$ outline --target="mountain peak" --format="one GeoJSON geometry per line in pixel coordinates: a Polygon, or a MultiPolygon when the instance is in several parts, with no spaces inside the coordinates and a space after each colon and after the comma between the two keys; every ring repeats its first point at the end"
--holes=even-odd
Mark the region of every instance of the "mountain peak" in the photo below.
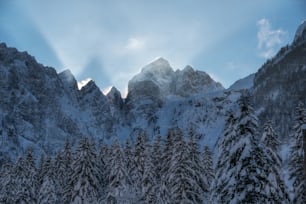
{"type": "Polygon", "coordinates": [[[161,57],[157,59],[152,62],[146,66],[142,68],[141,72],[158,72],[169,71],[173,71],[171,65],[170,67],[170,63],[165,59],[161,57]]]}
{"type": "Polygon", "coordinates": [[[115,95],[117,94],[121,96],[121,93],[120,92],[116,87],[112,86],[108,93],[107,92],[106,96],[110,96],[115,95]]]}
{"type": "Polygon", "coordinates": [[[300,25],[297,30],[295,36],[294,41],[296,41],[304,36],[306,39],[306,20],[304,20],[300,25]]]}
{"type": "Polygon", "coordinates": [[[164,57],[160,57],[158,58],[149,64],[160,65],[165,65],[170,66],[169,62],[167,62],[169,61],[163,58],[164,57]]]}
{"type": "Polygon", "coordinates": [[[192,66],[188,65],[182,70],[185,72],[193,72],[194,70],[192,66]]]}

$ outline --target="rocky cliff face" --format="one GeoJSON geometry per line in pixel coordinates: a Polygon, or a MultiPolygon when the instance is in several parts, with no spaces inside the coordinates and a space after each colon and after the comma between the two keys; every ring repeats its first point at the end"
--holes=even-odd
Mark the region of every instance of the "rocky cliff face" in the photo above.
{"type": "Polygon", "coordinates": [[[65,139],[71,139],[73,141],[85,135],[100,135],[101,138],[107,135],[102,131],[111,129],[112,123],[110,116],[110,110],[106,98],[93,82],[88,83],[82,90],[78,90],[77,83],[72,74],[68,71],[59,74],[52,68],[44,66],[36,62],[36,60],[25,52],[22,53],[13,48],[8,48],[3,42],[0,46],[0,118],[1,129],[0,134],[0,147],[3,157],[10,155],[14,157],[29,146],[33,146],[36,151],[45,152],[52,152],[62,145],[65,139]]]}
{"type": "Polygon", "coordinates": [[[170,117],[182,117],[175,115],[178,112],[184,112],[184,110],[175,109],[176,113],[169,113],[167,109],[171,104],[175,106],[178,102],[182,106],[188,100],[193,101],[192,97],[196,95],[204,95],[222,92],[224,89],[221,84],[214,81],[209,75],[204,72],[195,70],[190,66],[186,66],[186,69],[174,71],[167,60],[160,58],[141,69],[141,72],[130,80],[128,86],[128,95],[126,101],[126,111],[127,119],[132,127],[131,129],[149,129],[149,131],[160,130],[161,126],[164,127],[174,126],[177,124],[173,120],[178,121],[184,119],[175,119],[170,117]],[[164,120],[163,124],[160,124],[160,119],[166,117],[167,117],[167,122],[164,120]]]}
{"type": "Polygon", "coordinates": [[[288,138],[292,125],[294,113],[294,109],[300,101],[306,104],[306,25],[305,21],[298,29],[295,39],[292,44],[282,48],[275,57],[267,61],[259,70],[256,74],[254,80],[254,91],[255,105],[260,111],[259,115],[260,121],[264,122],[269,119],[272,119],[277,128],[278,133],[284,138],[288,138]]]}
{"type": "Polygon", "coordinates": [[[224,90],[223,86],[219,83],[214,81],[208,74],[202,71],[194,70],[191,66],[187,66],[182,70],[173,71],[173,69],[170,65],[169,62],[162,58],[160,58],[143,68],[139,74],[135,76],[129,81],[128,88],[129,97],[137,98],[139,96],[152,96],[155,98],[166,99],[164,98],[170,95],[182,97],[187,97],[196,94],[205,94],[213,92],[220,91],[224,90]]]}

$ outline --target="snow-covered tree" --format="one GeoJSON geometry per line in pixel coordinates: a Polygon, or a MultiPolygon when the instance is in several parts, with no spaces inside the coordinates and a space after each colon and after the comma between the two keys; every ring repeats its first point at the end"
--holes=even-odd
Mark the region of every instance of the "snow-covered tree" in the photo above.
{"type": "Polygon", "coordinates": [[[32,149],[30,149],[32,148],[28,149],[26,155],[18,160],[15,166],[14,174],[16,181],[15,186],[16,184],[16,194],[14,197],[14,203],[36,203],[37,197],[37,181],[36,174],[35,161],[34,161],[32,149]]]}
{"type": "Polygon", "coordinates": [[[136,189],[138,194],[141,195],[142,187],[142,181],[144,173],[145,161],[146,157],[145,153],[145,149],[147,144],[147,136],[145,132],[146,131],[140,131],[137,137],[136,142],[134,148],[134,165],[132,171],[132,180],[136,189]]]}
{"type": "Polygon", "coordinates": [[[157,187],[156,177],[155,168],[152,155],[153,155],[156,153],[152,151],[154,149],[149,145],[147,143],[145,151],[145,161],[144,172],[142,180],[142,193],[141,200],[145,203],[157,203],[157,201],[156,197],[157,193],[156,189],[157,187]]]}
{"type": "Polygon", "coordinates": [[[165,142],[163,144],[161,148],[162,153],[160,163],[161,163],[160,176],[160,182],[158,190],[157,188],[158,194],[160,196],[157,196],[159,201],[158,203],[171,203],[170,186],[169,180],[170,174],[169,170],[171,165],[173,154],[173,149],[175,137],[175,128],[170,128],[167,133],[166,136],[165,142]]]}
{"type": "Polygon", "coordinates": [[[175,134],[175,140],[173,148],[173,155],[171,165],[169,169],[169,188],[171,196],[171,203],[202,203],[202,195],[203,191],[199,183],[198,184],[198,179],[193,168],[194,164],[192,162],[189,157],[190,155],[188,150],[188,146],[185,140],[184,140],[182,131],[176,127],[175,134]]]}
{"type": "Polygon", "coordinates": [[[162,181],[166,182],[169,179],[167,179],[169,171],[169,167],[170,168],[173,155],[173,149],[175,137],[175,130],[176,129],[172,128],[168,130],[166,137],[166,139],[163,145],[162,152],[161,163],[162,161],[161,176],[162,181]]]}
{"type": "Polygon", "coordinates": [[[42,176],[42,183],[39,190],[38,195],[38,202],[39,204],[52,203],[59,203],[59,191],[57,183],[56,185],[57,179],[56,181],[54,167],[52,161],[50,157],[47,157],[43,164],[42,171],[41,170],[42,176]]]}
{"type": "Polygon", "coordinates": [[[303,103],[299,103],[296,109],[295,116],[295,122],[293,128],[293,135],[292,133],[291,137],[293,140],[293,144],[291,148],[290,166],[289,168],[290,174],[290,178],[293,182],[293,198],[292,202],[295,203],[306,203],[306,177],[304,169],[304,156],[303,137],[302,126],[306,124],[306,119],[304,105],[303,103]]]}
{"type": "Polygon", "coordinates": [[[65,203],[69,203],[71,198],[71,190],[68,182],[70,178],[72,175],[72,163],[73,159],[71,146],[70,141],[66,140],[64,145],[64,149],[58,153],[55,159],[54,167],[55,175],[55,179],[59,182],[57,182],[59,190],[59,196],[58,196],[61,200],[61,201],[65,203]]]}
{"type": "Polygon", "coordinates": [[[247,94],[243,94],[239,101],[240,110],[240,114],[237,120],[231,120],[236,117],[230,116],[225,129],[223,138],[221,140],[221,146],[217,163],[216,177],[214,187],[213,200],[218,203],[268,203],[273,202],[270,192],[266,188],[270,181],[268,167],[271,164],[267,162],[268,160],[263,148],[258,145],[258,141],[256,140],[257,128],[257,119],[252,108],[249,95],[247,94]]]}
{"type": "MultiPolygon", "coordinates": [[[[110,172],[110,162],[111,154],[110,149],[108,145],[104,143],[103,142],[100,146],[100,150],[99,152],[98,159],[100,163],[100,169],[102,174],[101,176],[103,181],[103,185],[102,188],[104,189],[103,191],[107,190],[105,188],[109,185],[108,176],[110,172]]],[[[106,193],[105,191],[104,193],[106,193]]]]}
{"type": "Polygon", "coordinates": [[[100,144],[100,150],[97,159],[97,168],[99,168],[100,174],[99,179],[100,177],[101,184],[100,188],[101,192],[100,199],[105,197],[107,193],[107,187],[109,182],[108,180],[108,176],[110,171],[109,158],[105,158],[107,157],[111,157],[109,155],[109,149],[107,145],[106,144],[102,144],[101,146],[100,144]],[[107,152],[107,156],[106,154],[107,152]]]}
{"type": "Polygon", "coordinates": [[[132,172],[134,168],[135,165],[134,160],[133,150],[129,139],[127,139],[125,145],[124,150],[124,154],[126,166],[127,172],[130,178],[132,176],[132,172]]]}
{"type": "Polygon", "coordinates": [[[87,138],[85,138],[80,140],[78,148],[76,149],[76,153],[72,165],[72,174],[69,179],[68,184],[71,189],[71,194],[70,203],[97,203],[100,196],[100,192],[101,181],[100,175],[101,175],[97,160],[96,150],[94,144],[87,138]]]}
{"type": "Polygon", "coordinates": [[[225,125],[223,132],[223,136],[218,140],[217,149],[217,160],[215,170],[215,179],[213,180],[212,189],[212,196],[211,196],[214,201],[218,203],[224,203],[228,202],[230,198],[228,197],[227,192],[228,185],[229,179],[227,174],[230,167],[230,150],[233,145],[234,141],[234,139],[238,139],[236,137],[237,123],[237,119],[233,112],[230,110],[227,114],[227,117],[225,125]]]}
{"type": "Polygon", "coordinates": [[[123,152],[119,144],[118,140],[117,140],[112,144],[111,148],[110,167],[110,172],[108,180],[109,180],[108,192],[107,196],[105,200],[106,203],[133,203],[133,200],[135,200],[135,194],[133,191],[132,184],[131,186],[131,181],[127,172],[124,157],[123,152]]]}
{"type": "Polygon", "coordinates": [[[271,203],[289,203],[289,196],[286,187],[282,178],[281,165],[281,159],[278,152],[280,141],[278,140],[278,136],[273,129],[271,121],[268,121],[264,126],[264,130],[261,139],[262,148],[266,156],[262,158],[267,161],[264,161],[265,173],[269,180],[265,187],[265,191],[271,203]]]}
{"type": "Polygon", "coordinates": [[[214,178],[213,158],[213,154],[211,150],[210,150],[208,146],[204,146],[202,161],[203,171],[205,172],[203,172],[207,182],[207,184],[209,187],[208,191],[209,190],[210,192],[210,189],[212,182],[214,178]]]}
{"type": "Polygon", "coordinates": [[[161,181],[162,159],[162,140],[161,135],[157,135],[154,140],[153,144],[152,145],[152,154],[151,154],[153,166],[153,170],[156,177],[156,181],[159,185],[161,181]]]}
{"type": "Polygon", "coordinates": [[[1,167],[0,182],[1,183],[0,188],[0,203],[14,203],[14,198],[17,193],[16,192],[17,181],[14,174],[14,166],[10,161],[6,161],[1,167]]]}
{"type": "Polygon", "coordinates": [[[191,168],[193,172],[191,172],[197,184],[200,188],[198,194],[203,195],[209,191],[210,183],[209,185],[208,179],[204,173],[204,167],[201,159],[200,158],[199,142],[196,135],[194,131],[189,131],[189,135],[188,140],[186,144],[187,145],[188,155],[190,162],[190,168],[191,168]]]}

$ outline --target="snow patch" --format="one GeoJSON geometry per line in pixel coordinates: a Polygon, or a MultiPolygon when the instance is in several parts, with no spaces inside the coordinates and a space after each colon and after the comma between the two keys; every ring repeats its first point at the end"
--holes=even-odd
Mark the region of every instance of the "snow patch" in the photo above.
{"type": "Polygon", "coordinates": [[[88,79],[85,79],[79,82],[79,80],[77,84],[78,84],[78,89],[81,90],[83,86],[84,88],[85,84],[86,86],[88,82],[92,80],[91,78],[86,78],[88,79]]]}

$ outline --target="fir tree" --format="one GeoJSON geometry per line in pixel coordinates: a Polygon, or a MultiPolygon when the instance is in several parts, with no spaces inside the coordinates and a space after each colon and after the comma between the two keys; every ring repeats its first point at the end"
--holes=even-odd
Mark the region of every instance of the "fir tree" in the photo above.
{"type": "Polygon", "coordinates": [[[28,149],[26,155],[18,160],[15,166],[14,174],[16,181],[16,193],[17,193],[14,198],[14,202],[17,203],[36,203],[37,197],[36,199],[37,191],[37,185],[36,172],[35,163],[34,161],[32,149],[30,149],[32,148],[28,149]]]}
{"type": "Polygon", "coordinates": [[[70,203],[97,203],[100,196],[100,190],[101,182],[100,177],[101,173],[97,163],[97,157],[95,147],[93,143],[87,138],[80,140],[78,148],[77,148],[75,157],[72,164],[72,174],[69,179],[68,183],[71,188],[71,198],[70,203]]]}
{"type": "Polygon", "coordinates": [[[160,184],[161,180],[162,162],[162,151],[161,146],[162,140],[161,135],[157,135],[152,145],[152,155],[151,153],[153,166],[153,171],[156,177],[156,181],[158,185],[160,184]]]}
{"type": "Polygon", "coordinates": [[[166,139],[163,145],[162,152],[161,161],[160,180],[159,188],[157,190],[159,203],[171,203],[171,199],[170,184],[169,180],[170,176],[170,168],[172,164],[173,150],[174,143],[175,137],[175,130],[176,129],[172,128],[168,130],[166,137],[166,139]]]}
{"type": "Polygon", "coordinates": [[[17,181],[14,174],[14,165],[10,162],[6,162],[1,166],[0,183],[1,183],[0,188],[0,203],[14,203],[14,199],[17,193],[16,192],[17,181]]]}
{"type": "Polygon", "coordinates": [[[156,197],[157,193],[156,189],[157,187],[156,177],[155,170],[154,166],[153,159],[152,155],[154,155],[153,148],[147,144],[145,151],[145,162],[144,173],[142,181],[142,198],[141,200],[145,203],[157,203],[156,197]]]}
{"type": "Polygon", "coordinates": [[[124,156],[121,148],[117,139],[112,145],[111,147],[110,168],[111,169],[108,180],[109,180],[108,192],[107,196],[105,200],[106,203],[132,203],[133,200],[135,200],[135,196],[133,191],[132,190],[131,182],[125,166],[124,156]]]}
{"type": "Polygon", "coordinates": [[[228,202],[230,198],[227,196],[228,180],[229,179],[227,174],[230,167],[230,150],[234,143],[234,139],[238,139],[236,137],[237,123],[237,119],[231,110],[227,113],[227,117],[225,125],[223,132],[223,136],[218,140],[217,149],[217,161],[215,169],[216,169],[215,178],[212,185],[213,186],[213,190],[211,198],[217,203],[224,203],[228,202]]]}
{"type": "MultiPolygon", "coordinates": [[[[200,189],[197,189],[198,193],[198,194],[203,195],[203,194],[208,192],[209,190],[209,186],[208,179],[204,173],[204,168],[202,164],[203,164],[200,158],[199,142],[193,130],[192,128],[189,132],[189,135],[187,145],[188,155],[190,162],[190,168],[194,171],[190,172],[194,175],[191,175],[196,182],[198,186],[199,184],[200,189]]],[[[200,201],[200,198],[196,199],[200,201]]]]}
{"type": "Polygon", "coordinates": [[[55,174],[55,179],[59,182],[57,182],[59,190],[59,196],[58,196],[63,203],[69,203],[71,198],[71,188],[68,182],[72,175],[72,163],[73,159],[71,145],[70,143],[67,139],[65,142],[63,151],[58,152],[58,153],[55,160],[54,168],[55,174]]]}
{"type": "Polygon", "coordinates": [[[42,204],[49,203],[59,203],[59,201],[58,194],[59,196],[58,190],[59,192],[58,186],[56,183],[55,177],[55,173],[51,158],[49,156],[45,161],[42,168],[42,182],[41,186],[39,190],[38,197],[38,203],[42,204]]]}
{"type": "Polygon", "coordinates": [[[101,182],[100,191],[101,189],[101,194],[100,199],[105,197],[107,192],[108,181],[108,177],[110,170],[110,166],[105,162],[109,162],[107,158],[105,158],[110,156],[108,155],[104,155],[109,151],[107,146],[105,144],[101,144],[103,145],[100,145],[100,150],[97,159],[97,165],[100,171],[100,174],[99,178],[101,182]],[[105,149],[106,148],[108,149],[105,149]]]}
{"type": "Polygon", "coordinates": [[[306,177],[304,169],[304,154],[303,139],[302,126],[306,124],[306,119],[304,105],[305,104],[299,103],[296,109],[295,118],[295,122],[293,128],[293,135],[292,133],[291,137],[293,140],[293,144],[291,148],[291,154],[289,170],[290,172],[290,178],[293,182],[293,198],[292,202],[295,203],[299,203],[303,204],[306,203],[306,177]]]}
{"type": "Polygon", "coordinates": [[[264,167],[266,167],[265,172],[269,181],[265,186],[265,190],[270,203],[289,203],[289,196],[282,177],[281,168],[281,159],[278,153],[280,142],[278,139],[278,136],[273,129],[271,121],[268,121],[264,126],[264,130],[262,135],[261,142],[263,146],[262,148],[265,152],[265,157],[262,159],[266,159],[264,167]]]}
{"type": "Polygon", "coordinates": [[[140,197],[141,196],[142,186],[142,182],[141,184],[144,174],[145,161],[146,157],[145,154],[145,150],[147,143],[147,136],[145,132],[144,131],[140,131],[140,133],[138,134],[136,143],[134,147],[134,167],[132,170],[132,180],[136,189],[136,190],[140,197]]]}
{"type": "Polygon", "coordinates": [[[133,152],[129,138],[128,140],[127,138],[124,149],[124,154],[126,166],[127,172],[129,176],[130,177],[131,177],[133,172],[132,172],[134,168],[135,164],[134,161],[134,157],[133,152]]]}
{"type": "MultiPolygon", "coordinates": [[[[240,114],[237,120],[237,123],[231,123],[227,124],[223,140],[221,144],[226,145],[221,148],[220,156],[217,165],[219,164],[217,171],[213,197],[215,202],[220,203],[271,203],[271,198],[269,192],[264,188],[268,185],[269,179],[267,172],[267,166],[272,164],[267,163],[267,158],[265,153],[256,140],[257,128],[257,119],[252,108],[249,95],[242,95],[239,101],[240,110],[240,114]]],[[[229,120],[233,122],[236,120],[229,120]]]]}
{"type": "Polygon", "coordinates": [[[183,137],[183,134],[181,130],[177,128],[175,132],[175,140],[173,148],[173,155],[171,165],[169,171],[169,184],[171,196],[171,202],[176,203],[202,203],[202,194],[203,192],[194,171],[193,167],[196,166],[192,162],[189,157],[190,156],[187,145],[183,137]]]}
{"type": "Polygon", "coordinates": [[[214,178],[213,160],[213,155],[208,146],[204,146],[203,155],[202,159],[203,171],[204,177],[205,177],[207,182],[207,186],[209,187],[208,191],[210,191],[210,189],[212,182],[214,178]]]}

